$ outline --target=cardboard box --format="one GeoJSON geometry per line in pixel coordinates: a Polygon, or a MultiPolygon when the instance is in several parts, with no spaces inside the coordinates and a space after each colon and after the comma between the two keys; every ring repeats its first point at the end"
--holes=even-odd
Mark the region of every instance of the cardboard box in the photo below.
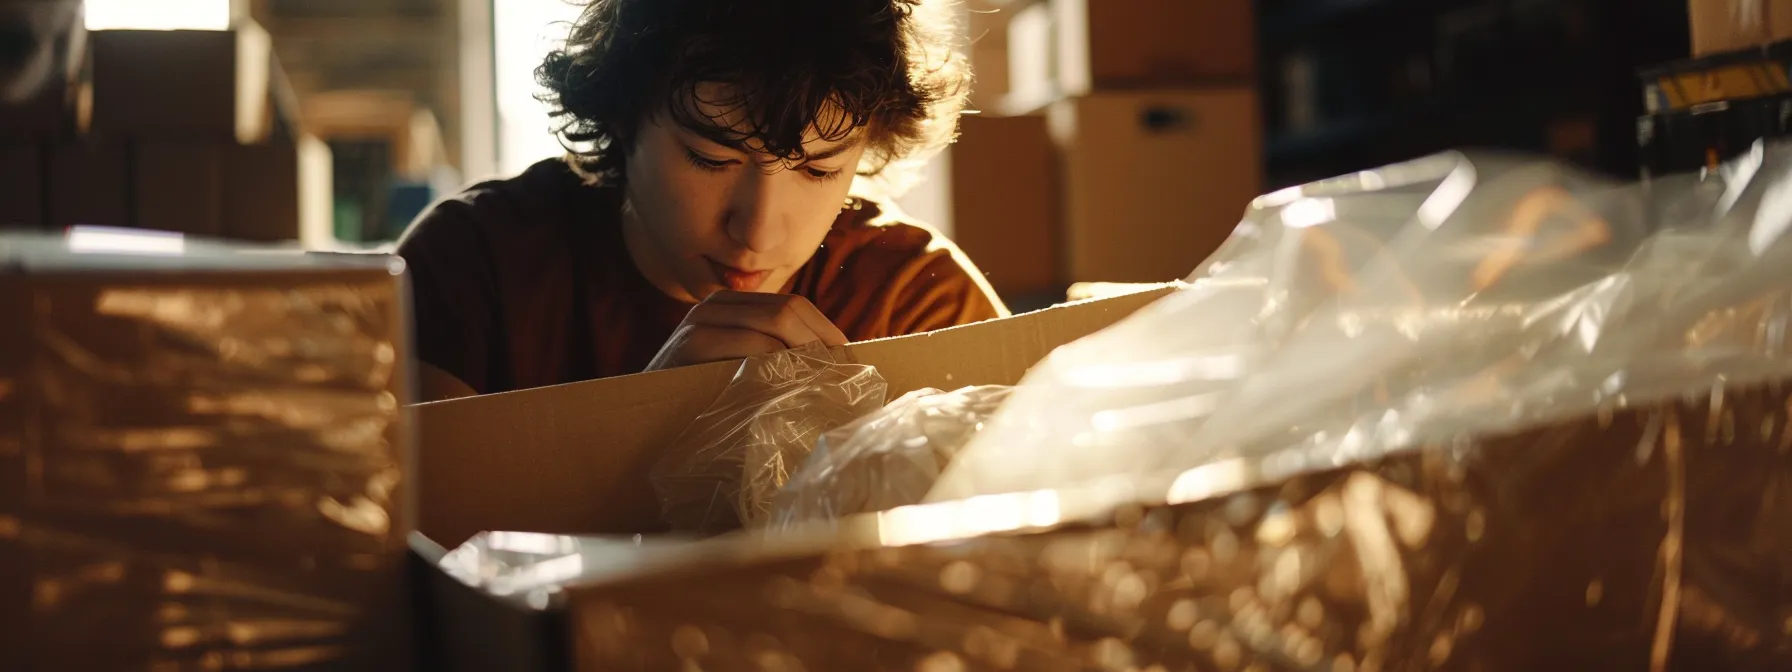
{"type": "MultiPolygon", "coordinates": [[[[1043,90],[1058,96],[1077,96],[1102,91],[1251,81],[1254,77],[1256,53],[1254,12],[1250,0],[1050,0],[1044,5],[1017,12],[1010,33],[1012,88],[1019,98],[1031,99],[1043,90]],[[1049,10],[1049,17],[1033,18],[1029,13],[1049,10]],[[1049,29],[1049,37],[1039,33],[1049,29]]],[[[1008,107],[1010,113],[1025,107],[1008,107]]]]}
{"type": "Polygon", "coordinates": [[[0,142],[0,229],[16,228],[39,229],[45,227],[44,202],[44,154],[42,145],[28,142],[0,142]]]}
{"type": "MultiPolygon", "coordinates": [[[[717,397],[739,368],[739,362],[720,363],[421,405],[415,413],[419,435],[420,532],[451,548],[480,531],[501,530],[586,534],[630,534],[662,530],[659,504],[647,475],[662,450],[717,397]]],[[[1161,286],[1149,291],[929,333],[849,345],[836,354],[845,360],[876,366],[887,381],[890,398],[924,387],[954,389],[969,385],[1017,383],[1029,368],[1058,346],[1100,330],[1171,291],[1161,286]]]]}
{"type": "MultiPolygon", "coordinates": [[[[1676,599],[1724,611],[1727,625],[1759,632],[1780,627],[1779,611],[1738,609],[1779,590],[1788,509],[1761,502],[1792,464],[1783,452],[1788,396],[1783,384],[1719,386],[1716,391],[1570,417],[1495,436],[1458,437],[1364,460],[1271,477],[1258,460],[1228,460],[1189,472],[1203,487],[1159,505],[1140,492],[1141,506],[1086,516],[1074,489],[935,504],[842,522],[834,533],[796,541],[748,535],[693,544],[644,568],[591,577],[564,587],[557,610],[533,613],[461,586],[445,585],[436,616],[462,627],[439,631],[436,640],[488,657],[480,665],[431,667],[444,670],[741,670],[772,659],[784,670],[1378,669],[1531,670],[1646,669],[1652,659],[1674,670],[1789,669],[1792,656],[1770,638],[1740,637],[1712,625],[1705,609],[1675,609],[1676,599]],[[1440,617],[1374,619],[1369,603],[1395,613],[1439,613],[1440,617]],[[572,661],[537,667],[555,653],[572,661]],[[1729,426],[1776,430],[1733,432],[1729,426]]],[[[536,565],[545,574],[567,564],[536,565]]]]}
{"type": "Polygon", "coordinates": [[[1064,198],[1065,265],[1070,280],[1080,282],[1158,282],[1185,277],[1225,239],[1237,225],[1250,201],[1260,194],[1262,181],[1262,140],[1255,91],[1247,87],[1096,94],[1054,103],[1049,112],[1052,133],[1059,148],[1064,198]]]}
{"type": "Polygon", "coordinates": [[[405,538],[415,520],[410,424],[403,404],[412,389],[405,286],[390,258],[247,254],[165,235],[83,229],[60,235],[0,236],[0,384],[0,562],[0,642],[10,669],[45,670],[153,669],[205,660],[236,661],[231,666],[408,671],[412,651],[405,577],[405,538]]]}
{"type": "Polygon", "coordinates": [[[75,91],[63,78],[57,78],[31,99],[16,105],[0,105],[0,140],[37,140],[58,139],[70,136],[75,126],[75,91]]]}
{"type": "Polygon", "coordinates": [[[130,151],[123,143],[65,143],[53,145],[48,149],[48,169],[45,175],[47,199],[45,206],[47,221],[53,230],[78,225],[124,227],[131,226],[131,206],[130,151]]]}
{"type": "Polygon", "coordinates": [[[1760,47],[1777,40],[1792,39],[1792,0],[1687,0],[1692,53],[1695,57],[1760,47]]]}
{"type": "Polygon", "coordinates": [[[297,241],[307,229],[329,231],[331,188],[329,147],[306,135],[297,141],[276,139],[261,145],[239,145],[232,142],[148,140],[133,143],[62,145],[52,151],[49,175],[49,220],[58,228],[81,224],[137,228],[266,243],[297,241]]]}
{"type": "Polygon", "coordinates": [[[305,238],[305,231],[329,230],[331,225],[331,168],[329,147],[315,137],[303,136],[295,141],[278,139],[262,145],[231,145],[223,148],[221,234],[226,238],[266,243],[295,241],[305,238]]]}
{"type": "Polygon", "coordinates": [[[950,162],[950,200],[952,237],[982,271],[993,288],[1004,297],[1054,291],[1060,288],[1057,177],[1050,135],[1044,116],[996,117],[973,115],[961,119],[960,137],[943,158],[950,162]]]}
{"type": "Polygon", "coordinates": [[[272,72],[271,41],[265,30],[246,20],[230,31],[181,30],[167,31],[135,30],[97,31],[91,34],[93,75],[90,132],[104,138],[145,136],[235,140],[246,144],[265,140],[272,126],[269,87],[272,72]]]}
{"type": "Polygon", "coordinates": [[[134,143],[132,155],[132,227],[208,237],[221,237],[225,182],[224,162],[227,146],[215,143],[148,140],[134,143]]]}

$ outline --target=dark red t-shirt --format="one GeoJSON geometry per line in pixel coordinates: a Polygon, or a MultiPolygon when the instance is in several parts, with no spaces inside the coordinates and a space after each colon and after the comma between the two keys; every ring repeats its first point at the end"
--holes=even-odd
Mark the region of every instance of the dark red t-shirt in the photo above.
{"type": "MultiPolygon", "coordinates": [[[[450,373],[482,394],[635,373],[644,369],[691,308],[656,289],[638,272],[625,248],[620,227],[621,192],[618,188],[588,185],[561,160],[543,161],[516,178],[480,184],[429,209],[404,235],[397,250],[410,268],[419,360],[450,373]]],[[[814,257],[798,271],[788,292],[808,298],[853,341],[916,333],[1004,316],[1008,313],[973,266],[949,240],[928,228],[892,221],[872,202],[859,201],[843,211],[814,257]]]]}

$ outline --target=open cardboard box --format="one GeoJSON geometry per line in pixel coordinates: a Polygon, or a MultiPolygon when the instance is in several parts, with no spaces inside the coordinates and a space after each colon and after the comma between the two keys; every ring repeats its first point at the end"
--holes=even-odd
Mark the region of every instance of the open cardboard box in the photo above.
{"type": "MultiPolygon", "coordinates": [[[[450,548],[481,531],[522,531],[567,534],[631,534],[663,531],[658,502],[647,474],[664,449],[715,400],[740,367],[736,361],[419,405],[415,415],[419,430],[420,532],[450,548]]],[[[1174,290],[1172,285],[1153,285],[1100,300],[1068,304],[1019,316],[923,334],[852,344],[835,352],[842,360],[876,366],[887,382],[889,399],[923,387],[954,389],[970,385],[1013,384],[1054,348],[1100,330],[1174,290]]]]}
{"type": "MultiPolygon", "coordinates": [[[[740,367],[735,361],[415,406],[419,437],[420,533],[411,538],[426,645],[425,666],[442,670],[567,670],[578,665],[571,643],[577,610],[535,610],[485,595],[435,568],[446,551],[482,531],[518,531],[589,535],[624,535],[662,531],[658,502],[647,474],[665,446],[715,400],[740,367]]],[[[890,399],[922,387],[953,389],[969,385],[1013,384],[1055,348],[1107,327],[1176,289],[1174,284],[1110,288],[1106,298],[1067,304],[1018,316],[924,334],[854,344],[835,350],[837,358],[876,366],[889,384],[890,399]]],[[[701,566],[744,558],[796,557],[833,543],[874,543],[876,533],[841,531],[779,539],[752,536],[700,545],[660,570],[698,571],[701,566]]],[[[574,589],[568,601],[578,604],[580,592],[574,589]]]]}

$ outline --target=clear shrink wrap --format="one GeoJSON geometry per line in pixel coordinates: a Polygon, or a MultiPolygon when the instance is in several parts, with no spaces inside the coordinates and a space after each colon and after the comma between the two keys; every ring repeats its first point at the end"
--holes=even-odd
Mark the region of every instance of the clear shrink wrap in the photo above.
{"type": "Polygon", "coordinates": [[[1100,333],[1057,350],[1034,370],[940,481],[931,499],[1078,486],[1162,492],[1195,467],[1238,458],[1274,477],[1371,459],[1412,446],[1500,432],[1723,385],[1792,377],[1785,339],[1792,244],[1783,234],[1792,220],[1792,157],[1784,147],[1758,149],[1717,172],[1618,185],[1549,163],[1499,156],[1442,155],[1269,194],[1254,201],[1235,235],[1190,277],[1190,286],[1100,333]]]}
{"type": "Polygon", "coordinates": [[[888,385],[872,366],[837,363],[827,347],[819,343],[745,360],[735,378],[709,409],[695,419],[657,462],[649,475],[661,500],[664,519],[677,532],[715,534],[747,527],[761,527],[769,522],[773,498],[808,457],[821,434],[879,409],[884,402],[888,385]]]}
{"type": "Polygon", "coordinates": [[[946,392],[930,388],[916,390],[890,403],[884,408],[823,435],[806,462],[773,500],[773,523],[779,528],[879,511],[920,503],[949,463],[1009,395],[1009,386],[977,386],[946,392]]]}
{"type": "Polygon", "coordinates": [[[406,669],[409,643],[401,573],[411,514],[407,500],[407,433],[402,417],[409,372],[402,264],[384,257],[356,258],[241,253],[171,236],[77,229],[64,238],[0,236],[0,645],[10,670],[210,669],[406,669]]]}

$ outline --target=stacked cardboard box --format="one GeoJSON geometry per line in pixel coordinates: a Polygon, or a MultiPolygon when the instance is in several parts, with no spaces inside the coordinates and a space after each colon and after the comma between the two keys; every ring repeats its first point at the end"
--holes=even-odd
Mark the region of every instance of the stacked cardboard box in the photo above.
{"type": "Polygon", "coordinates": [[[951,212],[947,227],[1001,293],[1013,300],[1056,294],[1074,282],[1153,282],[1183,277],[1218,246],[1262,187],[1261,133],[1254,82],[1254,27],[1250,2],[1243,0],[1192,3],[1178,0],[984,0],[971,6],[967,24],[976,85],[972,101],[978,113],[963,120],[960,142],[947,154],[946,186],[951,212]]]}
{"type": "Polygon", "coordinates": [[[382,256],[246,253],[166,234],[79,229],[67,236],[0,234],[0,442],[0,631],[6,670],[291,669],[408,670],[408,619],[403,589],[403,541],[414,520],[407,402],[410,359],[402,265],[382,256]]]}
{"type": "Polygon", "coordinates": [[[1762,47],[1770,43],[1792,39],[1792,0],[1688,0],[1688,14],[1691,39],[1692,55],[1697,57],[1762,47]]]}
{"type": "Polygon", "coordinates": [[[44,220],[48,186],[45,181],[48,143],[69,133],[74,121],[74,90],[71,83],[75,79],[77,63],[71,62],[53,74],[49,81],[29,99],[13,104],[0,103],[0,229],[38,229],[44,220]]]}
{"type": "Polygon", "coordinates": [[[6,111],[4,115],[27,115],[28,124],[2,123],[6,133],[28,132],[29,138],[0,140],[0,166],[7,177],[0,199],[0,220],[55,230],[77,225],[128,227],[264,242],[297,240],[303,218],[328,217],[328,148],[280,120],[271,90],[280,75],[265,31],[247,20],[231,30],[99,31],[89,34],[85,63],[89,78],[46,92],[39,103],[6,111]]]}

